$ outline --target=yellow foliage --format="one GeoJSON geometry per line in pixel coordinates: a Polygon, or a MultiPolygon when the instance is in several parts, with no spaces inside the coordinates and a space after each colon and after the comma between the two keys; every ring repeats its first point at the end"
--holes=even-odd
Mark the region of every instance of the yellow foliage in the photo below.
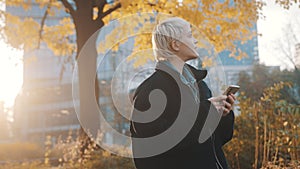
{"type": "MultiPolygon", "coordinates": [[[[217,0],[207,1],[201,1],[201,4],[194,0],[185,0],[181,2],[174,0],[144,1],[137,0],[133,1],[121,1],[123,8],[113,14],[116,16],[120,16],[115,13],[119,13],[123,16],[134,13],[138,11],[151,13],[156,12],[181,17],[189,21],[201,36],[195,36],[198,38],[202,38],[197,41],[207,41],[212,46],[213,46],[216,53],[226,50],[232,51],[231,56],[234,56],[238,59],[245,57],[245,53],[241,52],[236,53],[236,46],[233,42],[240,41],[246,41],[251,39],[255,33],[251,31],[251,29],[258,19],[257,4],[255,1],[237,1],[232,5],[229,0],[221,3],[217,0]]],[[[151,41],[139,36],[135,43],[135,51],[148,48],[151,41]]],[[[147,25],[142,16],[137,22],[134,18],[131,22],[130,27],[126,29],[131,29],[135,28],[140,24],[147,25]]],[[[198,46],[209,46],[203,43],[198,46]]],[[[139,28],[143,30],[143,27],[139,28]]]]}
{"type": "Polygon", "coordinates": [[[13,6],[17,7],[21,6],[22,8],[26,10],[30,10],[33,4],[34,5],[39,5],[40,8],[44,8],[46,6],[50,3],[51,3],[51,6],[61,10],[62,6],[61,2],[52,0],[26,0],[28,1],[20,0],[6,0],[5,2],[7,6],[13,6]]]}
{"type": "Polygon", "coordinates": [[[31,8],[32,2],[30,1],[28,1],[24,3],[24,1],[20,0],[7,0],[6,3],[6,5],[13,6],[20,6],[21,5],[23,9],[28,10],[31,8]]]}
{"type": "MultiPolygon", "coordinates": [[[[122,7],[116,11],[113,12],[102,20],[107,24],[112,20],[119,19],[133,14],[149,12],[148,13],[160,15],[161,14],[181,17],[189,21],[201,36],[195,36],[200,41],[207,41],[210,45],[202,43],[197,46],[202,47],[213,46],[216,54],[225,50],[231,51],[230,56],[236,57],[238,59],[245,57],[245,53],[237,52],[234,42],[238,41],[245,42],[255,36],[255,32],[252,32],[250,28],[256,23],[263,5],[265,4],[261,1],[255,1],[239,0],[232,2],[232,0],[225,0],[221,2],[218,0],[203,1],[193,0],[185,0],[181,1],[175,0],[135,0],[131,1],[125,0],[119,0],[111,4],[106,4],[103,11],[106,11],[118,3],[121,3],[122,7]]],[[[36,4],[43,8],[47,6],[51,3],[51,8],[48,15],[52,16],[55,15],[55,9],[62,9],[63,5],[60,1],[46,0],[30,0],[25,2],[21,0],[7,0],[5,4],[12,6],[20,6],[27,10],[31,8],[32,4],[36,4]]],[[[121,27],[121,32],[130,35],[134,34],[133,29],[144,29],[143,25],[147,26],[150,19],[145,17],[147,15],[141,15],[140,18],[128,17],[125,28],[121,27]]],[[[18,47],[22,46],[24,38],[22,37],[31,37],[34,42],[24,44],[26,47],[31,48],[36,44],[38,36],[32,32],[28,36],[24,35],[12,37],[14,32],[7,29],[5,32],[11,40],[10,42],[14,47],[18,47]]],[[[48,38],[42,37],[48,43],[52,42],[48,46],[53,49],[58,48],[61,44],[66,50],[59,50],[62,52],[54,52],[57,54],[69,54],[68,50],[74,50],[75,45],[63,45],[66,41],[62,40],[61,35],[59,39],[57,34],[55,38],[49,38],[46,32],[45,35],[48,38]],[[54,44],[53,40],[59,40],[60,42],[54,44]]],[[[141,39],[136,41],[135,50],[140,49],[145,49],[151,46],[149,41],[142,37],[141,39]],[[142,39],[144,43],[139,43],[142,39]]],[[[297,2],[282,0],[278,1],[276,0],[277,3],[287,8],[292,4],[297,4],[297,2]]],[[[39,25],[38,27],[36,22],[33,29],[26,27],[25,28],[38,32],[39,25]]],[[[112,35],[108,40],[109,44],[101,45],[106,47],[111,46],[112,41],[109,39],[113,37],[112,35]]],[[[12,17],[10,23],[16,23],[12,17]]],[[[53,27],[53,29],[58,30],[63,29],[61,28],[53,27]]],[[[17,24],[19,28],[23,24],[17,24]]],[[[114,51],[118,49],[118,47],[114,47],[114,51]]],[[[98,8],[96,8],[95,13],[97,13],[98,8]]],[[[64,29],[61,33],[66,33],[64,29]]],[[[92,15],[95,17],[98,15],[92,15]]],[[[24,32],[27,34],[27,30],[24,32]]]]}
{"type": "Polygon", "coordinates": [[[71,20],[70,18],[64,18],[60,21],[60,25],[52,26],[45,26],[44,30],[43,39],[46,43],[50,49],[52,49],[55,55],[60,56],[70,56],[75,50],[76,45],[74,43],[70,43],[70,39],[69,39],[74,33],[74,25],[71,20]]]}
{"type": "MultiPolygon", "coordinates": [[[[52,0],[50,1],[51,3],[51,9],[55,9],[59,10],[63,9],[63,6],[61,2],[52,0]]],[[[41,9],[43,6],[40,6],[41,9]]],[[[40,4],[42,4],[41,2],[40,4]]],[[[49,4],[49,1],[48,2],[49,4]]]]}
{"type": "Polygon", "coordinates": [[[148,49],[146,50],[141,50],[136,52],[132,52],[132,54],[131,55],[127,57],[127,61],[129,61],[133,59],[135,60],[134,65],[133,63],[134,68],[136,68],[148,62],[148,60],[154,61],[154,58],[152,53],[152,49],[148,49]]]}
{"type": "MultiPolygon", "coordinates": [[[[240,52],[236,52],[236,46],[233,42],[240,41],[246,41],[252,38],[256,34],[249,29],[255,24],[258,17],[258,10],[262,3],[256,3],[256,1],[235,1],[233,5],[230,0],[226,0],[222,3],[217,0],[203,1],[200,3],[196,0],[184,0],[181,2],[177,0],[136,0],[132,1],[124,0],[120,0],[112,4],[106,4],[103,11],[106,11],[119,2],[123,6],[103,19],[104,23],[107,24],[112,20],[118,19],[121,25],[116,31],[112,31],[101,45],[104,49],[108,49],[114,46],[112,50],[118,50],[118,47],[114,45],[123,43],[116,43],[116,40],[124,42],[124,35],[132,36],[138,34],[135,44],[134,51],[151,48],[151,40],[148,35],[138,36],[141,34],[152,32],[153,25],[150,21],[150,17],[154,17],[154,13],[159,15],[156,18],[161,19],[171,16],[176,16],[181,17],[187,20],[192,24],[199,42],[207,42],[198,44],[199,47],[205,47],[212,46],[216,54],[225,50],[232,51],[231,55],[239,59],[245,57],[245,53],[240,52]],[[138,12],[142,15],[137,16],[138,12]],[[149,13],[147,16],[143,13],[149,13]]],[[[69,23],[64,23],[68,28],[63,28],[63,24],[58,26],[45,27],[45,31],[42,38],[55,53],[65,55],[71,53],[67,51],[74,50],[75,45],[68,45],[65,37],[71,34],[69,28],[69,23]],[[50,36],[52,33],[53,37],[50,36]]],[[[62,3],[57,1],[41,0],[37,0],[34,2],[43,7],[51,3],[51,9],[48,15],[55,15],[54,10],[62,8],[62,3]]],[[[33,2],[29,1],[23,3],[19,0],[9,0],[8,5],[16,6],[22,4],[25,9],[30,8],[33,2]]],[[[38,31],[39,26],[35,24],[36,28],[31,30],[38,31]]],[[[16,44],[22,44],[21,41],[14,40],[16,44]]],[[[9,37],[13,35],[8,33],[9,37]]],[[[95,17],[98,15],[92,15],[95,17]]],[[[35,35],[34,37],[39,37],[35,35]]]]}
{"type": "Polygon", "coordinates": [[[36,21],[31,18],[26,18],[23,20],[17,17],[7,13],[6,16],[7,21],[5,26],[4,29],[5,33],[8,38],[8,43],[12,45],[12,46],[16,48],[20,48],[23,44],[25,50],[32,49],[36,47],[38,43],[39,35],[38,36],[39,29],[39,25],[36,21]]]}
{"type": "Polygon", "coordinates": [[[211,66],[215,63],[214,62],[212,57],[205,56],[202,61],[203,63],[202,62],[203,66],[202,64],[203,68],[206,68],[211,66]]]}

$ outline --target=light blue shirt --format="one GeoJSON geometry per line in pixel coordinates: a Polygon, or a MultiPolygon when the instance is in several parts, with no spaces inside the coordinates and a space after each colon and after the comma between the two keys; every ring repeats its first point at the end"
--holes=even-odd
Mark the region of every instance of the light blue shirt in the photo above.
{"type": "Polygon", "coordinates": [[[183,67],[182,74],[175,68],[173,64],[172,64],[168,61],[158,61],[163,64],[164,64],[169,67],[173,70],[179,73],[181,81],[183,82],[183,84],[187,85],[190,89],[193,95],[196,102],[199,103],[200,103],[198,87],[197,82],[192,73],[189,69],[187,65],[185,64],[183,67]]]}

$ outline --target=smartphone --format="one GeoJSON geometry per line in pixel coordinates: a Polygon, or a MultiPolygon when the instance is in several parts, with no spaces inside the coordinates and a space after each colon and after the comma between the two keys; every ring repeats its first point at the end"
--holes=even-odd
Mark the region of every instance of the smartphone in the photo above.
{"type": "Polygon", "coordinates": [[[236,85],[229,85],[223,94],[226,95],[228,95],[232,93],[233,94],[235,94],[240,88],[240,86],[236,85]]]}

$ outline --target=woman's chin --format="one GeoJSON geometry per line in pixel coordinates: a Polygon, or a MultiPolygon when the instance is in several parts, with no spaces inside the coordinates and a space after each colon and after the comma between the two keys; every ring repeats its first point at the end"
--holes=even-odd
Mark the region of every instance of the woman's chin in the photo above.
{"type": "Polygon", "coordinates": [[[196,55],[191,56],[188,60],[198,59],[197,58],[199,57],[196,55]]]}

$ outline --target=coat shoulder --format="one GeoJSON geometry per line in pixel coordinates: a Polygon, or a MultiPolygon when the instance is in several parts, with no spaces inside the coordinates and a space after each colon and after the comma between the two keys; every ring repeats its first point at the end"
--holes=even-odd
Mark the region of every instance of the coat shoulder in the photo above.
{"type": "Polygon", "coordinates": [[[134,93],[134,99],[138,93],[143,92],[148,92],[154,89],[161,89],[165,88],[165,87],[170,85],[170,83],[172,83],[171,77],[168,76],[166,72],[165,74],[163,71],[157,70],[159,71],[156,71],[141,83],[137,88],[134,93]]]}

